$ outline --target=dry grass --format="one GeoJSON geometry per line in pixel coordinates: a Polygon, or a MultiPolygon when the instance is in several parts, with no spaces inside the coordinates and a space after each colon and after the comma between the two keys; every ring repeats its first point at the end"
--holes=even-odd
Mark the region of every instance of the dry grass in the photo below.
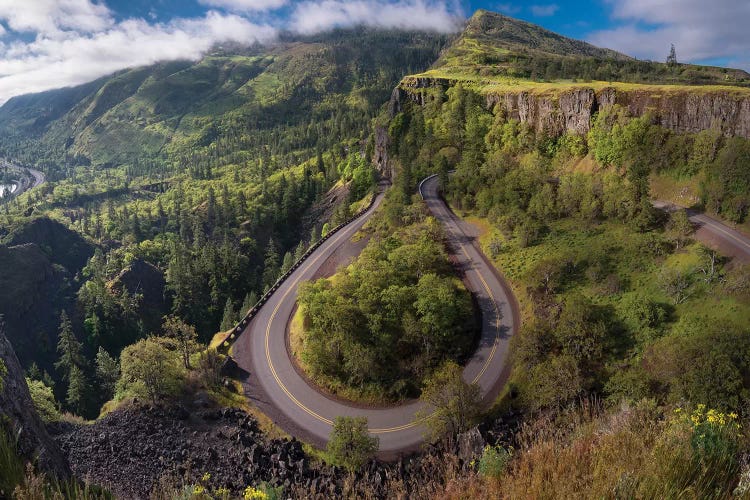
{"type": "Polygon", "coordinates": [[[306,372],[307,368],[302,359],[301,354],[304,348],[305,322],[305,315],[301,308],[297,307],[289,327],[289,339],[291,354],[306,372]]]}
{"type": "Polygon", "coordinates": [[[610,88],[624,92],[635,92],[646,94],[654,99],[671,96],[687,92],[694,94],[719,94],[741,99],[750,97],[750,88],[739,87],[727,85],[648,84],[598,81],[585,82],[577,82],[569,80],[563,80],[551,82],[540,82],[503,76],[487,76],[479,75],[472,71],[459,68],[452,70],[448,68],[436,68],[420,74],[408,76],[403,79],[401,87],[406,91],[410,91],[410,84],[417,79],[441,79],[453,84],[459,82],[484,94],[498,94],[527,92],[533,94],[554,97],[565,92],[584,89],[591,89],[597,92],[610,88]]]}
{"type": "Polygon", "coordinates": [[[542,418],[526,426],[518,436],[519,447],[506,474],[499,479],[485,478],[473,472],[448,482],[444,492],[435,497],[454,499],[473,498],[570,498],[730,498],[740,476],[737,455],[706,446],[696,445],[696,440],[701,438],[687,418],[676,414],[665,416],[650,403],[645,402],[635,406],[625,406],[611,413],[601,413],[595,406],[585,405],[577,412],[553,420],[542,418]]]}

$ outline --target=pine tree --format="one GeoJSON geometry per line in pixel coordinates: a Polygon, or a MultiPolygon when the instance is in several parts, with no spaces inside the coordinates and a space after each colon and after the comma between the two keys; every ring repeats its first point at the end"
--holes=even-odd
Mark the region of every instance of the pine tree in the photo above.
{"type": "Polygon", "coordinates": [[[100,347],[97,353],[95,361],[96,365],[96,374],[101,387],[105,394],[105,399],[110,399],[114,395],[116,384],[120,374],[120,369],[118,361],[108,354],[107,351],[100,347]]]}
{"type": "Polygon", "coordinates": [[[318,242],[320,238],[320,232],[317,226],[313,226],[311,230],[310,239],[310,246],[318,242]]]}
{"type": "Polygon", "coordinates": [[[255,291],[252,291],[246,295],[242,305],[238,313],[240,321],[258,301],[258,297],[255,291]]]}
{"type": "Polygon", "coordinates": [[[669,66],[676,66],[677,64],[677,59],[675,45],[671,43],[670,51],[668,56],[666,60],[666,64],[669,66]]]}
{"type": "Polygon", "coordinates": [[[81,344],[74,335],[71,323],[65,310],[61,314],[60,330],[57,348],[59,359],[55,364],[56,368],[63,371],[65,378],[69,379],[70,373],[74,366],[79,368],[83,365],[82,348],[81,344]]]}
{"type": "Polygon", "coordinates": [[[286,252],[284,256],[281,268],[281,274],[283,274],[290,270],[295,261],[293,256],[290,252],[286,252]]]}
{"type": "Polygon", "coordinates": [[[42,381],[42,373],[38,366],[36,362],[32,362],[26,372],[26,377],[32,380],[37,380],[42,381]]]}
{"type": "Polygon", "coordinates": [[[301,241],[298,245],[295,250],[293,260],[294,258],[294,262],[298,262],[303,256],[306,250],[306,246],[305,246],[304,242],[301,241]]]}
{"type": "Polygon", "coordinates": [[[231,298],[228,298],[226,302],[224,310],[220,327],[220,331],[224,332],[232,329],[235,325],[236,312],[231,298]]]}
{"type": "Polygon", "coordinates": [[[68,373],[68,387],[66,397],[66,404],[79,415],[85,414],[86,410],[88,384],[84,373],[82,369],[76,365],[73,365],[68,373]]]}
{"type": "Polygon", "coordinates": [[[273,239],[270,239],[266,250],[264,264],[263,281],[265,286],[269,286],[274,283],[279,275],[279,257],[276,245],[273,239]]]}

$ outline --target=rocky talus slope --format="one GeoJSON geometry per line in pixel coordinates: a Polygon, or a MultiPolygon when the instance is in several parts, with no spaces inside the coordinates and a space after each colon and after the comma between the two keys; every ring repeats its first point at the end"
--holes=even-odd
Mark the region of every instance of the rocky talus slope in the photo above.
{"type": "Polygon", "coordinates": [[[352,476],[344,470],[315,460],[306,454],[300,442],[294,439],[270,439],[259,429],[257,421],[242,410],[227,408],[192,408],[179,405],[161,406],[136,405],[113,412],[91,425],[55,424],[50,429],[70,463],[76,477],[105,487],[121,498],[148,498],[161,483],[176,487],[199,483],[205,473],[209,473],[208,486],[213,490],[224,487],[240,495],[246,486],[265,482],[270,485],[283,487],[285,498],[339,498],[343,495],[385,497],[389,492],[402,491],[407,497],[418,496],[439,484],[447,465],[460,470],[479,454],[487,441],[496,442],[509,434],[508,427],[501,422],[492,429],[474,430],[462,436],[454,449],[427,447],[423,453],[391,463],[373,461],[352,476]]]}

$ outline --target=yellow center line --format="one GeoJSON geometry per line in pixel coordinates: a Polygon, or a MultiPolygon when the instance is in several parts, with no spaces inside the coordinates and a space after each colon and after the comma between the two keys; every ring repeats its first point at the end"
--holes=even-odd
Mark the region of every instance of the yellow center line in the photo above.
{"type": "MultiPolygon", "coordinates": [[[[265,339],[265,348],[267,361],[272,374],[278,385],[294,404],[311,416],[324,423],[331,426],[333,425],[333,421],[317,413],[298,400],[288,389],[280,378],[271,359],[270,352],[270,336],[271,326],[277,314],[280,307],[284,302],[289,294],[295,290],[303,274],[313,266],[325,254],[322,251],[317,257],[309,262],[304,271],[300,272],[298,277],[297,277],[274,309],[267,325],[265,339]]],[[[411,428],[417,426],[424,419],[421,419],[404,425],[380,429],[368,429],[368,432],[375,434],[394,432],[411,428]]],[[[342,234],[335,238],[332,246],[336,246],[346,233],[344,230],[342,234]]]]}
{"type": "MultiPolygon", "coordinates": [[[[270,337],[271,327],[280,308],[290,293],[296,289],[303,275],[324,256],[324,251],[309,262],[304,270],[300,271],[298,276],[281,298],[272,313],[267,325],[265,336],[265,352],[268,365],[274,378],[279,386],[295,405],[314,418],[330,426],[334,425],[333,421],[317,413],[298,400],[289,390],[278,375],[270,355],[270,337]]],[[[495,311],[496,338],[490,354],[479,373],[471,383],[476,383],[484,374],[494,357],[499,343],[500,321],[500,311],[492,291],[479,271],[477,270],[477,274],[489,296],[492,301],[495,311]]],[[[403,425],[386,428],[367,429],[370,434],[385,434],[410,429],[420,424],[424,418],[403,425]]],[[[333,240],[332,246],[337,246],[347,232],[346,230],[333,240]]],[[[459,243],[461,249],[468,261],[473,262],[463,245],[459,243]]]]}
{"type": "MultiPolygon", "coordinates": [[[[496,334],[492,349],[488,357],[477,376],[472,380],[472,384],[477,383],[484,374],[493,359],[499,344],[500,336],[500,312],[499,307],[493,293],[479,270],[475,270],[483,286],[491,300],[495,311],[495,324],[496,334]]],[[[473,262],[467,251],[462,243],[458,243],[469,262],[473,262]]]]}

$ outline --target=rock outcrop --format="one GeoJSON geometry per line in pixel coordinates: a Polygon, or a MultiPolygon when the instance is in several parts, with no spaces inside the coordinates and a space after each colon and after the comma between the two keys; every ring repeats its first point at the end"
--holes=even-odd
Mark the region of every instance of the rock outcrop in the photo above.
{"type": "Polygon", "coordinates": [[[16,228],[6,237],[0,248],[0,314],[4,316],[7,336],[24,368],[34,360],[41,369],[53,372],[53,362],[58,358],[55,351],[61,310],[73,311],[80,282],[76,277],[94,252],[94,247],[78,234],[56,221],[43,217],[30,220],[16,228]]]}
{"type": "Polygon", "coordinates": [[[498,419],[491,425],[473,429],[461,437],[455,449],[428,445],[419,453],[389,463],[373,460],[354,473],[353,482],[345,470],[316,461],[306,454],[300,442],[293,439],[270,439],[259,428],[257,421],[242,410],[227,408],[212,408],[207,398],[196,398],[190,407],[174,404],[170,406],[135,406],[114,411],[91,425],[55,424],[51,431],[67,457],[77,478],[106,487],[116,495],[125,498],[148,498],[154,487],[165,479],[174,486],[202,483],[212,490],[224,486],[235,494],[241,494],[245,487],[263,482],[275,487],[282,486],[285,498],[321,499],[349,497],[354,498],[385,498],[397,491],[405,498],[423,498],[427,492],[441,491],[433,488],[446,478],[446,467],[454,467],[456,471],[465,470],[478,457],[486,444],[509,444],[515,425],[498,419]],[[200,481],[205,472],[210,474],[208,481],[200,481]]]}
{"type": "Polygon", "coordinates": [[[36,244],[48,255],[51,261],[64,267],[72,274],[79,272],[86,264],[88,260],[94,253],[94,247],[78,234],[56,221],[45,217],[33,219],[14,230],[6,239],[5,243],[9,246],[15,246],[25,244],[36,244]]]}
{"type": "MultiPolygon", "coordinates": [[[[718,126],[726,136],[737,136],[750,139],[750,93],[747,89],[726,87],[641,86],[592,88],[583,84],[569,89],[542,91],[521,90],[486,93],[486,106],[507,114],[510,118],[529,124],[536,130],[543,130],[554,137],[569,132],[582,135],[589,132],[593,116],[597,111],[617,105],[627,109],[632,116],[642,116],[649,112],[658,124],[680,133],[695,133],[718,126]]],[[[399,112],[407,100],[423,106],[427,99],[435,98],[435,93],[426,89],[438,89],[442,91],[457,82],[447,78],[406,78],[394,92],[390,105],[392,114],[399,112]]]]}
{"type": "Polygon", "coordinates": [[[373,162],[380,175],[385,178],[391,179],[393,175],[393,171],[388,152],[388,148],[390,144],[390,138],[387,130],[381,126],[377,126],[375,129],[375,145],[373,157],[373,162]]]}
{"type": "Polygon", "coordinates": [[[164,316],[170,312],[171,306],[171,301],[166,289],[166,282],[164,274],[159,268],[141,259],[134,259],[130,265],[121,271],[111,284],[112,288],[119,291],[124,289],[130,294],[138,294],[142,296],[138,309],[138,316],[143,322],[146,331],[156,331],[160,328],[164,316]]]}
{"type": "Polygon", "coordinates": [[[5,332],[23,366],[28,366],[33,359],[43,369],[52,371],[52,364],[56,359],[55,349],[61,309],[72,310],[75,302],[73,275],[64,268],[51,261],[47,253],[37,244],[30,243],[9,247],[0,245],[0,313],[4,317],[6,327],[5,332]]]}
{"type": "Polygon", "coordinates": [[[0,327],[0,357],[7,371],[2,378],[2,389],[0,393],[0,428],[17,441],[17,450],[21,457],[35,464],[37,470],[63,479],[70,476],[70,470],[64,456],[59,448],[49,435],[42,421],[34,408],[25,379],[25,376],[11,345],[0,327]]]}

